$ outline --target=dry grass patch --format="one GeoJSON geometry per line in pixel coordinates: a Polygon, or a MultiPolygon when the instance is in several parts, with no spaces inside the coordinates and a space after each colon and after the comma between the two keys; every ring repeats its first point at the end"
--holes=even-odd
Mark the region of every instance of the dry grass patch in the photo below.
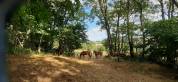
{"type": "Polygon", "coordinates": [[[48,55],[46,56],[40,56],[34,55],[36,56],[9,56],[8,60],[9,66],[10,82],[178,82],[173,77],[177,74],[173,72],[175,71],[170,71],[170,70],[159,66],[154,64],[139,63],[123,62],[117,62],[101,60],[93,60],[95,59],[89,60],[81,60],[76,58],[66,57],[60,56],[60,57],[48,55]]]}

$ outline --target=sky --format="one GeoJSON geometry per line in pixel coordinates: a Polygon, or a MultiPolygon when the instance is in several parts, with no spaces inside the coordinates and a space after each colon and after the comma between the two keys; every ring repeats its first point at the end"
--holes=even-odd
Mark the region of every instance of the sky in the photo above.
{"type": "Polygon", "coordinates": [[[94,23],[90,23],[86,24],[88,25],[87,31],[86,35],[87,34],[89,40],[92,41],[101,41],[107,38],[106,33],[106,31],[105,30],[101,30],[101,27],[98,25],[96,25],[96,22],[92,22],[94,23]]]}
{"type": "MultiPolygon", "coordinates": [[[[87,29],[87,33],[86,33],[88,37],[88,40],[93,41],[101,41],[107,38],[106,31],[105,30],[101,30],[101,25],[97,25],[97,21],[100,21],[96,18],[92,20],[92,21],[87,19],[86,21],[85,19],[85,23],[87,24],[85,24],[87,29]]],[[[85,12],[90,13],[91,9],[90,7],[86,7],[84,8],[85,12]]]]}
{"type": "MultiPolygon", "coordinates": [[[[96,22],[97,24],[98,19],[94,19],[93,21],[86,20],[86,25],[87,31],[86,35],[87,34],[89,40],[92,41],[101,41],[107,38],[106,31],[105,30],[101,30],[101,25],[97,25],[96,22]]],[[[90,13],[91,8],[87,7],[86,6],[85,11],[88,13],[90,13]]],[[[162,13],[156,13],[158,14],[154,14],[153,17],[158,16],[159,19],[161,14],[162,13]]],[[[155,4],[157,4],[159,3],[155,0],[149,0],[151,1],[155,4]]],[[[151,17],[153,15],[150,14],[149,16],[151,17]]],[[[133,20],[135,20],[134,18],[133,20]]]]}

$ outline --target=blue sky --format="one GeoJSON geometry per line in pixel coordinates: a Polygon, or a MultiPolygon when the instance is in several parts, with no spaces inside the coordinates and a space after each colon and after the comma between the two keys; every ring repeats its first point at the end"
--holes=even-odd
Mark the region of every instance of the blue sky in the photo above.
{"type": "Polygon", "coordinates": [[[96,18],[94,22],[92,22],[88,21],[86,25],[87,25],[87,35],[89,40],[92,41],[101,41],[107,38],[106,33],[106,31],[105,30],[101,30],[101,26],[96,24],[96,18]]]}
{"type": "MultiPolygon", "coordinates": [[[[92,21],[87,19],[85,20],[86,24],[87,31],[86,35],[87,34],[89,40],[92,41],[101,41],[107,38],[106,33],[106,31],[105,30],[101,30],[101,26],[96,24],[98,22],[96,21],[100,21],[96,18],[92,20],[92,21]]],[[[85,12],[90,13],[91,9],[90,7],[85,7],[84,11],[85,9],[85,12]]]]}
{"type": "MultiPolygon", "coordinates": [[[[107,38],[106,31],[105,30],[101,30],[101,26],[96,24],[97,22],[98,21],[99,21],[96,17],[93,21],[85,20],[86,24],[87,32],[88,39],[91,41],[101,41],[107,38]]],[[[148,14],[147,14],[149,18],[154,18],[154,20],[156,16],[156,20],[160,19],[161,13],[159,12],[160,13],[148,14]]],[[[85,12],[90,13],[91,9],[91,7],[86,7],[84,8],[85,12]]],[[[154,0],[149,0],[155,4],[159,4],[158,1],[154,0]]],[[[136,19],[134,18],[130,18],[133,20],[131,21],[136,21],[136,19]]]]}

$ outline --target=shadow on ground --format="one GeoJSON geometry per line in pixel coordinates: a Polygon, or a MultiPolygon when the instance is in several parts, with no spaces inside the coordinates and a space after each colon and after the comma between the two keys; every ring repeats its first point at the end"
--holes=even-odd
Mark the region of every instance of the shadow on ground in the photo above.
{"type": "Polygon", "coordinates": [[[83,74],[80,74],[82,70],[83,71],[85,70],[80,69],[78,69],[82,66],[84,66],[84,69],[87,68],[91,68],[91,65],[88,64],[92,62],[87,61],[83,61],[81,60],[77,61],[75,60],[71,60],[65,57],[54,57],[50,56],[46,57],[18,57],[12,56],[14,57],[10,57],[8,61],[9,63],[9,67],[10,73],[9,71],[10,78],[10,82],[82,82],[86,81],[86,78],[81,78],[84,76],[80,76],[83,74]]]}
{"type": "Polygon", "coordinates": [[[176,75],[175,71],[168,71],[168,69],[160,67],[160,66],[152,64],[143,64],[127,62],[121,62],[119,63],[110,61],[98,60],[91,60],[93,61],[85,60],[80,60],[75,58],[51,56],[23,56],[11,56],[8,58],[9,68],[10,82],[124,82],[139,82],[137,81],[146,82],[151,82],[149,81],[156,82],[177,82],[174,78],[175,74],[176,75]]]}

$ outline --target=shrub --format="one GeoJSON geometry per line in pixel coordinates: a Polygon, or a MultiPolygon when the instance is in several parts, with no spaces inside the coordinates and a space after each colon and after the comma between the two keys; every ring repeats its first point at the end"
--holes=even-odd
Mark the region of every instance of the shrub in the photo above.
{"type": "Polygon", "coordinates": [[[15,47],[13,48],[9,48],[8,53],[8,54],[17,55],[28,55],[32,53],[32,50],[30,49],[23,48],[19,47],[15,47]]]}

